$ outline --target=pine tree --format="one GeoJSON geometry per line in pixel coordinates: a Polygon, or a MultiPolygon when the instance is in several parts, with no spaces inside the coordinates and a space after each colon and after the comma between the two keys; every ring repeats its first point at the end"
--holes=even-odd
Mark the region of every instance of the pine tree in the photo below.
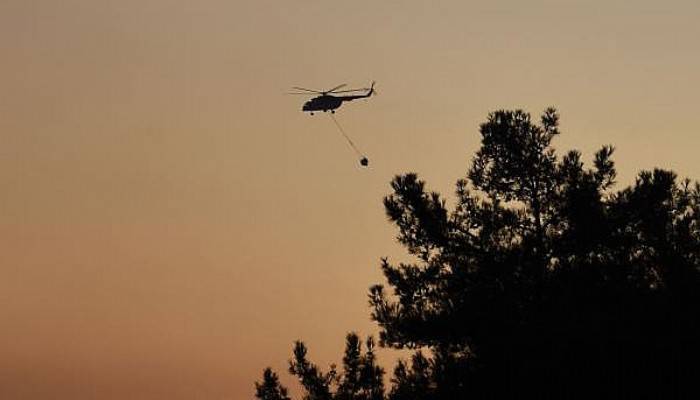
{"type": "MultiPolygon", "coordinates": [[[[464,177],[456,183],[456,201],[452,210],[438,193],[428,191],[415,172],[396,176],[391,183],[392,193],[384,199],[387,216],[398,229],[398,239],[415,261],[395,264],[383,258],[380,266],[388,283],[370,288],[371,317],[380,327],[379,345],[392,348],[417,350],[410,362],[398,362],[386,398],[391,400],[525,397],[529,395],[553,398],[615,397],[630,398],[692,398],[699,393],[700,363],[700,184],[679,180],[673,172],[660,169],[640,172],[632,186],[614,191],[616,175],[612,146],[603,146],[593,157],[592,168],[585,167],[578,150],[559,156],[551,144],[560,133],[558,112],[547,108],[537,124],[526,111],[495,111],[480,127],[481,145],[464,177]]],[[[378,400],[384,398],[383,371],[375,363],[372,341],[363,356],[360,338],[351,334],[347,340],[342,374],[324,373],[307,360],[304,344],[296,343],[290,371],[299,377],[309,400],[364,399],[378,400]]]]}
{"type": "Polygon", "coordinates": [[[464,180],[457,182],[457,206],[450,212],[440,195],[425,191],[425,183],[414,174],[399,175],[391,182],[394,193],[384,199],[388,217],[399,229],[398,239],[416,259],[416,263],[392,265],[385,259],[381,265],[392,292],[390,296],[380,284],[370,290],[373,318],[381,325],[381,344],[397,348],[425,348],[433,352],[432,367],[435,398],[473,395],[530,393],[568,396],[585,388],[594,392],[606,390],[621,396],[687,390],[699,376],[697,362],[700,327],[700,187],[687,181],[679,185],[673,172],[658,170],[641,172],[634,185],[619,192],[610,191],[616,178],[611,146],[603,146],[595,155],[592,169],[585,169],[576,150],[559,159],[550,142],[559,134],[559,117],[554,109],[547,109],[537,126],[523,111],[500,111],[490,114],[487,122],[481,125],[482,144],[464,180]]]}
{"type": "Polygon", "coordinates": [[[278,377],[270,368],[266,368],[263,373],[263,381],[255,384],[256,388],[256,398],[263,400],[291,400],[287,394],[288,392],[286,388],[279,383],[278,377]]]}

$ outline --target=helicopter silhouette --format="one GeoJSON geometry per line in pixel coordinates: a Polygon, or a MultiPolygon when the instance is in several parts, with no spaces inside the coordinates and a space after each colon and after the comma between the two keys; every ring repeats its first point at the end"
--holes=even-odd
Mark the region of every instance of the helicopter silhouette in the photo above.
{"type": "Polygon", "coordinates": [[[288,94],[303,95],[309,95],[318,94],[320,95],[304,103],[302,110],[304,112],[309,112],[312,116],[315,111],[319,111],[335,113],[335,110],[339,108],[343,102],[350,101],[361,98],[367,98],[371,96],[375,93],[374,88],[374,81],[369,88],[354,89],[338,91],[338,90],[346,86],[346,84],[339,85],[327,91],[319,91],[298,87],[293,87],[293,89],[303,91],[308,93],[290,93],[288,94]],[[360,95],[346,95],[336,96],[340,93],[360,92],[362,91],[367,91],[367,93],[360,95]]]}

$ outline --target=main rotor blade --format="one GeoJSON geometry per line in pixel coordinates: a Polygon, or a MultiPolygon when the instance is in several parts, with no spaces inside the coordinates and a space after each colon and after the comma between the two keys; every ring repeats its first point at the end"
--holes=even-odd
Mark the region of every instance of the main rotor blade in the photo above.
{"type": "Polygon", "coordinates": [[[321,94],[325,92],[323,92],[309,89],[298,87],[292,87],[293,89],[305,91],[310,92],[317,93],[321,94]]]}
{"type": "Polygon", "coordinates": [[[284,94],[293,95],[300,95],[313,96],[317,94],[315,93],[288,93],[290,92],[284,94]]]}
{"type": "Polygon", "coordinates": [[[369,88],[362,88],[360,89],[355,89],[339,91],[332,92],[335,93],[340,93],[355,92],[368,91],[371,89],[369,88]]]}
{"type": "Polygon", "coordinates": [[[326,93],[330,93],[334,92],[338,89],[342,88],[342,87],[346,86],[346,84],[342,84],[340,85],[339,85],[325,92],[326,93]]]}

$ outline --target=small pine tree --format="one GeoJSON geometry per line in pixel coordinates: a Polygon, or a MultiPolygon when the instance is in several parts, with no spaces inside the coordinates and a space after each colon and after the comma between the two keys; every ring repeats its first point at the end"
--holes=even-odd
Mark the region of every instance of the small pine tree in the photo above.
{"type": "Polygon", "coordinates": [[[263,373],[263,380],[261,383],[255,382],[256,392],[256,398],[262,400],[291,400],[287,394],[288,392],[286,388],[280,384],[278,377],[270,368],[266,368],[263,373]]]}

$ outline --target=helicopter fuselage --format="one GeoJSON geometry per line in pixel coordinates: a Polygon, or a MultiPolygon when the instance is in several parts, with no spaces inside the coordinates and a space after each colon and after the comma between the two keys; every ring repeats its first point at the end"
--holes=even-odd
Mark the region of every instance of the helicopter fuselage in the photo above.
{"type": "Polygon", "coordinates": [[[314,112],[315,111],[324,111],[334,110],[340,107],[343,101],[342,97],[338,97],[330,95],[322,95],[314,98],[304,103],[302,111],[314,112]]]}
{"type": "Polygon", "coordinates": [[[302,111],[307,112],[321,111],[325,112],[329,111],[333,112],[342,105],[343,102],[361,98],[365,98],[369,97],[373,94],[374,90],[372,87],[367,94],[361,95],[340,96],[336,96],[325,94],[314,98],[303,104],[302,111]]]}

